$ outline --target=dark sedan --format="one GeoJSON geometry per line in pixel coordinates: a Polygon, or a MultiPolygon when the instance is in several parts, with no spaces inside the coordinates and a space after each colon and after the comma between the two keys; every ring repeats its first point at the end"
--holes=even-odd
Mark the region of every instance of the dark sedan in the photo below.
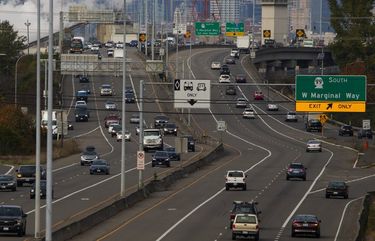
{"type": "Polygon", "coordinates": [[[185,135],[181,137],[183,138],[187,138],[187,147],[188,151],[195,152],[195,141],[193,137],[194,136],[189,135],[185,135]]]}
{"type": "Polygon", "coordinates": [[[167,153],[168,152],[170,160],[173,161],[179,161],[181,160],[180,155],[181,154],[177,153],[175,148],[173,147],[168,147],[164,149],[167,153]]]}
{"type": "Polygon", "coordinates": [[[82,83],[89,83],[89,78],[86,76],[79,76],[79,82],[82,83]]]}
{"type": "Polygon", "coordinates": [[[98,160],[93,161],[90,167],[90,175],[97,174],[102,174],[109,175],[110,173],[110,166],[108,161],[102,159],[98,159],[98,160]]]}
{"type": "Polygon", "coordinates": [[[233,85],[229,85],[231,86],[227,86],[226,89],[226,95],[236,95],[236,87],[233,85]]]}
{"type": "Polygon", "coordinates": [[[227,58],[226,60],[226,64],[235,64],[236,62],[234,58],[227,58]]]}
{"type": "Polygon", "coordinates": [[[372,131],[369,129],[360,129],[358,132],[358,138],[361,139],[363,138],[372,139],[373,135],[372,136],[372,131]]]}
{"type": "MultiPolygon", "coordinates": [[[[47,194],[47,184],[46,180],[41,180],[40,183],[40,197],[43,199],[45,199],[47,194]]],[[[30,190],[30,199],[34,199],[35,197],[35,192],[36,188],[35,183],[34,183],[30,190]]],[[[54,190],[52,190],[52,199],[54,195],[54,190]]]]}
{"type": "Polygon", "coordinates": [[[167,116],[163,115],[158,115],[160,116],[156,116],[154,119],[154,127],[156,128],[160,128],[165,126],[165,124],[169,122],[169,118],[167,116]]]}
{"type": "Polygon", "coordinates": [[[339,135],[342,136],[346,135],[353,136],[353,130],[352,126],[348,125],[343,125],[339,130],[339,135]]]}
{"type": "Polygon", "coordinates": [[[17,187],[17,182],[15,177],[11,175],[0,175],[0,190],[7,190],[16,191],[17,187]]]}
{"type": "Polygon", "coordinates": [[[291,233],[292,237],[294,237],[298,234],[313,235],[318,238],[320,237],[320,226],[321,220],[319,220],[317,216],[313,215],[305,214],[301,214],[295,216],[292,221],[292,228],[291,233]]]}
{"type": "Polygon", "coordinates": [[[326,198],[329,198],[333,196],[340,196],[346,199],[348,198],[348,185],[343,181],[330,181],[327,186],[326,189],[326,195],[325,193],[326,198]]]}
{"type": "Polygon", "coordinates": [[[172,134],[176,136],[177,136],[178,127],[177,126],[175,123],[167,123],[166,125],[165,123],[163,130],[165,135],[166,134],[172,134]]]}
{"type": "Polygon", "coordinates": [[[246,81],[247,83],[246,76],[242,74],[239,74],[235,76],[235,81],[238,83],[246,83],[246,81]]]}
{"type": "Polygon", "coordinates": [[[306,179],[306,169],[302,163],[291,163],[288,168],[286,172],[286,180],[288,180],[292,178],[297,178],[301,179],[305,181],[306,179]]]}
{"type": "Polygon", "coordinates": [[[135,103],[135,96],[133,92],[126,92],[125,95],[125,102],[128,103],[135,103]]]}
{"type": "Polygon", "coordinates": [[[152,158],[152,167],[154,167],[160,165],[168,167],[170,167],[170,157],[168,152],[166,151],[156,151],[152,158]]]}

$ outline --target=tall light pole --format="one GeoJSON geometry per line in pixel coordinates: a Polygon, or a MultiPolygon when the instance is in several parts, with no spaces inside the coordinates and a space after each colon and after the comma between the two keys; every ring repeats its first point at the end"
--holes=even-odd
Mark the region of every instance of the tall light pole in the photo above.
{"type": "Polygon", "coordinates": [[[18,68],[17,69],[18,65],[18,62],[24,57],[28,55],[24,55],[20,56],[16,61],[15,68],[15,84],[14,103],[17,108],[17,98],[18,92],[17,94],[18,80],[18,70],[17,72],[18,68]]]}
{"type": "MultiPolygon", "coordinates": [[[[321,65],[321,75],[324,75],[324,41],[323,39],[323,43],[321,47],[322,49],[321,56],[322,54],[321,58],[322,56],[321,65]]],[[[320,0],[320,41],[322,41],[322,0],[320,0]]]]}
{"type": "Polygon", "coordinates": [[[126,119],[125,110],[126,105],[125,98],[126,74],[126,43],[125,45],[126,37],[126,6],[126,0],[124,0],[123,5],[123,25],[124,31],[123,40],[124,44],[123,51],[123,63],[122,94],[122,118],[121,122],[123,135],[122,134],[121,151],[121,189],[120,191],[121,197],[125,197],[125,166],[125,117],[126,119]]]}
{"type": "Polygon", "coordinates": [[[154,46],[155,40],[155,20],[156,4],[156,0],[154,0],[153,3],[153,7],[152,24],[152,37],[151,44],[152,56],[152,60],[154,60],[155,54],[154,46]]]}
{"type": "Polygon", "coordinates": [[[24,24],[26,25],[27,29],[27,46],[28,56],[29,54],[29,27],[31,24],[28,19],[27,20],[24,24]]]}
{"type": "MultiPolygon", "coordinates": [[[[41,97],[40,82],[41,78],[40,73],[40,19],[40,0],[37,0],[37,47],[36,51],[37,55],[37,68],[36,99],[36,152],[35,156],[36,164],[36,168],[35,193],[40,193],[40,164],[41,142],[41,132],[40,128],[41,124],[41,106],[40,95],[41,97]]],[[[38,239],[40,236],[40,195],[35,195],[35,217],[34,226],[35,224],[34,233],[34,238],[38,239]]]]}

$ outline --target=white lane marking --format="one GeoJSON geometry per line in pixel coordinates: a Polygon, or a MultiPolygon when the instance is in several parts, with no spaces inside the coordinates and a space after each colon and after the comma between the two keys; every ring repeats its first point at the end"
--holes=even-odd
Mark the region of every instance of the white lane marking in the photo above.
{"type": "Polygon", "coordinates": [[[337,241],[338,237],[343,221],[343,220],[345,216],[346,211],[349,205],[353,202],[363,198],[364,197],[361,197],[354,199],[349,202],[346,204],[341,217],[338,227],[334,240],[335,241],[337,241]]]}
{"type": "Polygon", "coordinates": [[[7,164],[5,164],[3,165],[11,168],[5,173],[5,175],[9,175],[13,170],[15,167],[15,166],[7,164]]]}
{"type": "MultiPolygon", "coordinates": [[[[109,181],[121,175],[121,173],[116,174],[108,178],[91,185],[73,192],[65,196],[55,200],[51,203],[55,203],[54,204],[62,201],[70,197],[79,193],[87,190],[92,188],[109,181]]],[[[126,170],[125,173],[132,172],[130,171],[136,170],[136,167],[133,168],[126,170]]],[[[26,213],[29,214],[30,214],[34,212],[36,210],[34,209],[31,210],[26,213]]],[[[151,163],[152,162],[148,162],[144,164],[146,165],[150,165],[151,163]]],[[[45,209],[46,205],[44,205],[40,207],[45,209]]],[[[64,183],[64,180],[63,181],[64,183]]]]}

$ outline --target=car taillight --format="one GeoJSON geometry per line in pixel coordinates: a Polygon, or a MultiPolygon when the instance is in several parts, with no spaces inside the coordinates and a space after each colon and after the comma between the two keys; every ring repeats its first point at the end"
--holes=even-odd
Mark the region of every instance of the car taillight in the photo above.
{"type": "Polygon", "coordinates": [[[235,224],[232,224],[232,229],[235,229],[235,224]]]}
{"type": "Polygon", "coordinates": [[[233,220],[234,220],[235,216],[234,214],[230,214],[230,219],[233,220]]]}
{"type": "Polygon", "coordinates": [[[294,169],[290,168],[289,167],[288,172],[292,172],[293,170],[294,169]]]}
{"type": "Polygon", "coordinates": [[[296,221],[294,221],[292,225],[296,227],[298,227],[302,226],[301,223],[300,223],[296,221]]]}
{"type": "Polygon", "coordinates": [[[318,225],[318,223],[311,223],[312,226],[317,227],[318,225]]]}
{"type": "Polygon", "coordinates": [[[259,229],[259,225],[256,225],[255,229],[259,229]]]}

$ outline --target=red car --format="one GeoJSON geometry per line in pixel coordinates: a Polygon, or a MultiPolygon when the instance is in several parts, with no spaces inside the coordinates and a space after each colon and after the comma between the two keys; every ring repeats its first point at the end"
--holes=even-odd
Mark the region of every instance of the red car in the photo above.
{"type": "Polygon", "coordinates": [[[264,100],[264,96],[262,92],[260,91],[255,91],[254,96],[254,100],[264,100]]]}
{"type": "Polygon", "coordinates": [[[317,216],[313,215],[303,214],[299,214],[301,215],[297,215],[293,218],[292,225],[291,236],[294,237],[298,234],[313,235],[318,238],[320,237],[320,226],[321,220],[318,219],[317,216]]]}
{"type": "Polygon", "coordinates": [[[107,115],[104,119],[104,123],[106,128],[108,128],[110,124],[116,123],[120,124],[121,118],[119,115],[115,114],[111,114],[107,115]]]}

